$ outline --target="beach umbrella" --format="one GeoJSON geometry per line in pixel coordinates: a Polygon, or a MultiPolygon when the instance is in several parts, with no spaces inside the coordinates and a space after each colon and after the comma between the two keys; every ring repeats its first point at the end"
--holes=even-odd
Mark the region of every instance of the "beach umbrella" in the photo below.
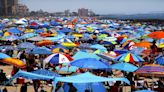
{"type": "Polygon", "coordinates": [[[9,32],[4,32],[3,36],[5,37],[8,36],[13,35],[9,32]]]}
{"type": "Polygon", "coordinates": [[[22,31],[16,28],[11,28],[8,30],[7,31],[13,34],[19,34],[24,33],[22,31]]]}
{"type": "Polygon", "coordinates": [[[40,36],[45,37],[50,37],[52,35],[49,33],[43,32],[45,33],[40,33],[40,36]]]}
{"type": "Polygon", "coordinates": [[[0,29],[3,29],[4,27],[4,25],[0,23],[0,29]]]}
{"type": "Polygon", "coordinates": [[[43,40],[35,44],[38,46],[44,46],[53,45],[55,43],[49,40],[43,40]]]}
{"type": "Polygon", "coordinates": [[[68,39],[72,39],[76,38],[72,35],[67,35],[65,36],[64,37],[64,38],[68,39]]]}
{"type": "Polygon", "coordinates": [[[29,24],[29,26],[30,28],[35,29],[39,28],[39,24],[37,22],[33,22],[29,24]]]}
{"type": "Polygon", "coordinates": [[[40,29],[33,31],[36,33],[44,33],[44,30],[40,29]]]}
{"type": "Polygon", "coordinates": [[[44,40],[44,38],[40,36],[36,36],[36,37],[29,38],[26,40],[33,41],[37,41],[35,42],[39,41],[44,40]]]}
{"type": "Polygon", "coordinates": [[[154,92],[156,91],[148,90],[138,90],[136,91],[134,92],[154,92]]]}
{"type": "Polygon", "coordinates": [[[54,72],[44,69],[39,69],[31,72],[32,73],[41,75],[52,76],[59,77],[60,75],[54,72]]]}
{"type": "Polygon", "coordinates": [[[123,54],[122,54],[115,58],[114,60],[122,62],[122,61],[134,63],[132,62],[140,62],[144,61],[140,56],[132,53],[125,53],[123,54]]]}
{"type": "Polygon", "coordinates": [[[11,41],[18,40],[19,38],[20,37],[13,35],[9,35],[11,36],[6,36],[2,38],[2,40],[11,41]]]}
{"type": "Polygon", "coordinates": [[[129,63],[125,63],[121,62],[122,63],[117,63],[110,66],[110,68],[114,69],[121,70],[129,72],[133,72],[137,70],[139,68],[129,63]]]}
{"type": "Polygon", "coordinates": [[[4,50],[6,51],[10,50],[14,50],[17,49],[13,46],[9,45],[3,45],[5,46],[0,46],[0,50],[6,49],[4,50]]]}
{"type": "Polygon", "coordinates": [[[78,45],[72,42],[64,42],[60,44],[63,46],[68,47],[77,47],[78,45]]]}
{"type": "Polygon", "coordinates": [[[17,47],[19,49],[32,49],[36,47],[35,45],[29,42],[22,42],[24,43],[20,43],[17,47]]]}
{"type": "Polygon", "coordinates": [[[133,41],[126,41],[126,42],[122,44],[122,45],[124,49],[128,49],[135,44],[133,41]]]}
{"type": "Polygon", "coordinates": [[[151,32],[151,33],[147,35],[152,38],[159,39],[164,38],[164,31],[156,31],[155,32],[151,32]]]}
{"type": "Polygon", "coordinates": [[[156,46],[159,48],[164,48],[164,38],[160,39],[156,41],[156,46]]]}
{"type": "Polygon", "coordinates": [[[61,40],[60,38],[60,42],[67,42],[72,43],[72,41],[71,40],[66,38],[62,38],[61,40]]]}
{"type": "Polygon", "coordinates": [[[121,50],[119,50],[115,49],[114,51],[115,53],[120,55],[121,54],[128,53],[129,51],[125,49],[121,50]]]}
{"type": "Polygon", "coordinates": [[[67,49],[66,47],[59,44],[57,45],[55,45],[51,47],[50,46],[51,50],[58,48],[67,49]]]}
{"type": "Polygon", "coordinates": [[[156,64],[164,65],[164,56],[159,55],[159,57],[158,55],[155,59],[156,63],[155,61],[156,64]]]}
{"type": "Polygon", "coordinates": [[[108,50],[102,45],[96,44],[95,45],[91,45],[90,48],[102,50],[106,50],[104,51],[108,50]]]}
{"type": "Polygon", "coordinates": [[[1,62],[13,65],[17,67],[25,67],[25,63],[22,61],[18,59],[14,58],[3,58],[5,59],[1,59],[0,62],[1,62]]]}
{"type": "Polygon", "coordinates": [[[19,38],[22,39],[26,39],[31,38],[36,36],[40,36],[38,34],[32,33],[27,33],[23,35],[19,38]]]}
{"type": "Polygon", "coordinates": [[[36,54],[47,55],[51,54],[51,50],[45,47],[36,47],[32,49],[29,53],[30,54],[36,54]]]}
{"type": "Polygon", "coordinates": [[[0,53],[0,59],[9,58],[10,58],[10,56],[4,53],[0,53]]]}
{"type": "Polygon", "coordinates": [[[56,48],[51,51],[54,53],[65,52],[67,51],[61,48],[56,48]]]}
{"type": "Polygon", "coordinates": [[[95,54],[91,53],[83,52],[82,51],[78,51],[74,56],[73,54],[73,59],[75,60],[85,58],[94,58],[98,60],[101,58],[95,54]]]}
{"type": "Polygon", "coordinates": [[[64,65],[66,64],[62,64],[60,67],[60,65],[55,67],[55,69],[56,69],[58,73],[67,73],[76,72],[78,68],[79,67],[73,66],[68,65],[70,64],[64,65]]]}
{"type": "Polygon", "coordinates": [[[49,63],[58,64],[67,63],[71,63],[69,62],[73,59],[70,57],[68,57],[62,54],[58,53],[54,54],[53,54],[44,59],[44,63],[49,63]]]}
{"type": "Polygon", "coordinates": [[[96,58],[81,58],[83,59],[78,59],[73,61],[70,63],[72,66],[76,66],[80,68],[84,68],[93,69],[104,69],[109,68],[109,65],[105,64],[105,63],[95,59],[96,58]]]}
{"type": "Polygon", "coordinates": [[[59,31],[66,33],[72,32],[74,31],[68,28],[63,28],[59,31]]]}
{"type": "Polygon", "coordinates": [[[141,47],[150,48],[152,44],[151,43],[146,41],[141,41],[143,42],[135,43],[134,46],[141,47]]]}
{"type": "Polygon", "coordinates": [[[148,64],[146,65],[145,65],[140,68],[135,72],[138,73],[145,73],[158,72],[164,72],[164,66],[163,66],[156,64],[148,64]]]}

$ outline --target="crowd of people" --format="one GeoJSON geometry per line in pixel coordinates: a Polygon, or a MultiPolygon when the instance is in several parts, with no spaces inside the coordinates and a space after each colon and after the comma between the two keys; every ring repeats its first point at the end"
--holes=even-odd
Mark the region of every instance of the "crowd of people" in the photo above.
{"type": "MultiPolygon", "coordinates": [[[[44,68],[50,70],[54,72],[59,73],[55,66],[59,66],[61,68],[65,66],[60,63],[56,64],[52,63],[48,63],[44,65],[44,59],[50,55],[48,54],[42,54],[30,53],[34,51],[34,48],[30,49],[24,48],[18,48],[20,44],[26,42],[31,43],[37,47],[45,47],[53,51],[53,46],[57,46],[61,47],[60,50],[51,53],[60,53],[69,57],[73,57],[78,51],[82,51],[91,53],[96,54],[102,54],[107,56],[111,58],[111,60],[101,57],[100,61],[107,63],[110,65],[117,63],[115,59],[118,56],[122,54],[115,52],[115,50],[127,50],[128,52],[132,51],[137,48],[142,48],[143,50],[139,54],[143,59],[144,61],[135,62],[135,60],[129,61],[128,62],[138,67],[143,66],[147,64],[159,64],[164,65],[164,63],[154,61],[156,57],[160,56],[164,57],[163,50],[164,46],[160,47],[164,42],[164,35],[159,39],[155,39],[148,36],[147,35],[160,30],[164,30],[164,26],[160,24],[158,25],[150,22],[134,23],[130,21],[112,20],[101,20],[94,18],[80,18],[74,17],[76,18],[47,17],[49,18],[39,18],[5,19],[0,19],[0,24],[1,46],[0,47],[1,53],[4,53],[13,58],[20,60],[25,64],[24,67],[20,67],[13,64],[13,69],[10,76],[14,76],[20,69],[29,72],[39,69],[44,68]],[[152,44],[149,46],[138,47],[134,44],[144,41],[152,44]],[[89,46],[98,44],[104,47],[106,49],[92,48],[89,46]],[[47,40],[51,41],[51,44],[47,43],[39,44],[39,42],[47,40]],[[22,38],[24,34],[28,34],[33,33],[34,35],[26,37],[27,38],[22,38]],[[62,43],[74,44],[74,46],[67,46],[62,43]],[[114,55],[110,53],[114,51],[114,55]]],[[[115,70],[117,71],[109,70],[92,70],[79,68],[74,72],[63,74],[63,76],[69,76],[74,74],[83,73],[89,71],[96,75],[106,77],[115,77],[117,76],[122,77],[126,77],[130,82],[130,91],[133,92],[133,91],[146,89],[151,90],[157,89],[158,92],[162,92],[164,88],[164,81],[163,77],[159,78],[159,75],[157,81],[150,83],[145,79],[141,79],[142,77],[138,75],[134,72],[130,72],[115,70]]],[[[104,82],[103,84],[107,92],[123,92],[123,87],[129,85],[118,81],[116,82],[104,82]]],[[[39,91],[40,88],[40,92],[46,92],[43,84],[52,84],[52,81],[48,81],[43,83],[39,80],[31,80],[34,87],[35,92],[39,91]]],[[[8,80],[4,72],[2,72],[6,70],[0,70],[0,81],[1,85],[8,80]]],[[[63,87],[66,83],[59,82],[56,87],[55,92],[63,92],[63,87]]],[[[68,92],[77,92],[77,88],[72,83],[68,83],[69,88],[68,92]]],[[[20,92],[27,92],[28,88],[27,86],[32,84],[23,83],[21,87],[20,92]]],[[[4,58],[0,58],[2,62],[1,61],[1,65],[5,65],[3,61],[4,58]]],[[[4,88],[3,92],[7,92],[7,88],[4,88]]],[[[86,89],[85,92],[92,92],[86,89]]],[[[146,77],[143,78],[151,78],[150,76],[146,77]]],[[[53,92],[53,86],[52,89],[53,92]]]]}

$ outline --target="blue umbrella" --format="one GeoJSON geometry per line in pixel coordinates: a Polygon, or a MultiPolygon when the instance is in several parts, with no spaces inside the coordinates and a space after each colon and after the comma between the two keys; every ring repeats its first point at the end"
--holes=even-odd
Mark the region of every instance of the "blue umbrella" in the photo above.
{"type": "Polygon", "coordinates": [[[18,40],[19,38],[19,37],[14,35],[10,35],[10,36],[3,37],[2,39],[4,40],[11,41],[18,40]]]}
{"type": "Polygon", "coordinates": [[[4,49],[7,50],[15,50],[15,47],[10,45],[6,45],[4,46],[0,46],[0,50],[4,49]]]}
{"type": "Polygon", "coordinates": [[[67,28],[63,28],[63,29],[59,31],[66,33],[73,32],[73,30],[67,28]]]}
{"type": "Polygon", "coordinates": [[[37,36],[40,36],[38,34],[32,33],[27,33],[23,35],[19,38],[21,39],[25,39],[37,36]]]}
{"type": "Polygon", "coordinates": [[[7,31],[14,34],[19,34],[24,33],[22,31],[16,28],[12,28],[7,31]]]}
{"type": "Polygon", "coordinates": [[[156,64],[164,65],[164,56],[158,55],[160,56],[158,56],[155,58],[156,64]]]}
{"type": "Polygon", "coordinates": [[[95,54],[91,53],[89,53],[80,51],[76,53],[73,57],[74,60],[86,58],[94,58],[98,60],[101,58],[95,54]]]}
{"type": "Polygon", "coordinates": [[[4,28],[3,24],[0,23],[0,29],[3,29],[4,28]]]}
{"type": "Polygon", "coordinates": [[[32,49],[36,47],[35,45],[29,42],[22,42],[24,43],[20,43],[17,47],[17,48],[22,49],[32,49]]]}
{"type": "Polygon", "coordinates": [[[136,91],[134,92],[154,92],[156,91],[148,90],[138,90],[136,91]]]}
{"type": "Polygon", "coordinates": [[[52,50],[56,48],[68,49],[66,47],[59,44],[59,45],[52,46],[51,49],[52,50]]]}
{"type": "Polygon", "coordinates": [[[46,55],[51,54],[51,50],[45,47],[36,47],[32,49],[29,53],[30,54],[39,54],[46,55]]]}
{"type": "Polygon", "coordinates": [[[124,63],[120,62],[122,63],[117,63],[110,66],[112,69],[122,70],[125,71],[129,72],[133,72],[139,68],[129,63],[124,63]]]}
{"type": "Polygon", "coordinates": [[[123,54],[128,52],[128,50],[116,50],[116,49],[113,51],[119,54],[123,54]]]}
{"type": "Polygon", "coordinates": [[[103,45],[95,44],[96,45],[91,45],[90,48],[92,48],[102,50],[107,50],[103,45]]]}
{"type": "Polygon", "coordinates": [[[35,33],[43,33],[44,31],[45,30],[37,29],[39,30],[35,30],[35,33]]]}
{"type": "Polygon", "coordinates": [[[0,59],[8,58],[12,58],[6,54],[2,53],[0,53],[0,59]]]}
{"type": "Polygon", "coordinates": [[[72,62],[71,63],[72,66],[76,66],[80,68],[84,68],[95,69],[104,69],[109,68],[108,65],[103,62],[97,60],[93,58],[82,58],[84,59],[79,59],[72,62]]]}
{"type": "Polygon", "coordinates": [[[54,72],[44,69],[40,69],[30,72],[33,73],[41,75],[52,76],[54,76],[59,77],[60,75],[54,72]]]}

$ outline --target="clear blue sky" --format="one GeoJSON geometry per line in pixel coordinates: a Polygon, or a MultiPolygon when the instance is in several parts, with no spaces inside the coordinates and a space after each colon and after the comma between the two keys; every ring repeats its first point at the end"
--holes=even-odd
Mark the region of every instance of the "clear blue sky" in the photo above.
{"type": "Polygon", "coordinates": [[[35,10],[37,10],[41,9],[45,11],[52,12],[65,11],[63,10],[69,9],[71,11],[77,11],[78,8],[86,8],[90,9],[96,13],[101,14],[130,14],[143,13],[160,12],[164,12],[164,0],[19,0],[21,4],[22,3],[25,4],[29,7],[30,11],[35,10]]]}

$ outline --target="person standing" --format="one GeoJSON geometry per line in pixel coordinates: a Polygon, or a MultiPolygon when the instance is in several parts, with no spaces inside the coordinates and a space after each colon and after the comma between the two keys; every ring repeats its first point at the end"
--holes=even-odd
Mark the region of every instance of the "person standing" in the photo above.
{"type": "Polygon", "coordinates": [[[23,83],[25,84],[22,84],[20,91],[21,92],[27,92],[27,83],[23,83]]]}

